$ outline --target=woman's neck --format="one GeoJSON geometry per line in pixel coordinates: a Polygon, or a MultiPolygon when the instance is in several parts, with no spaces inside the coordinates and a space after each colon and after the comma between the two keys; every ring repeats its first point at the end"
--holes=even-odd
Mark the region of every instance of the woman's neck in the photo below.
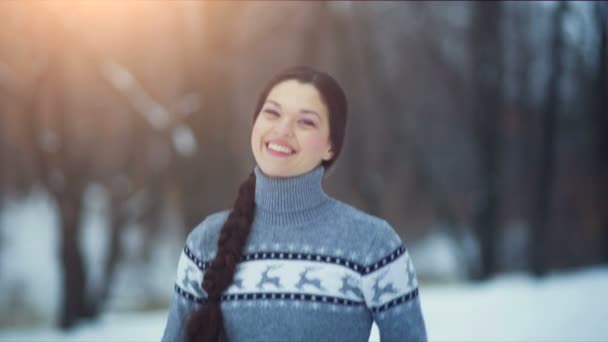
{"type": "Polygon", "coordinates": [[[322,187],[322,181],[324,173],[324,166],[319,166],[304,174],[292,177],[284,178],[277,178],[266,176],[257,165],[254,170],[256,177],[255,202],[256,206],[256,220],[273,224],[301,224],[317,215],[317,210],[330,199],[324,191],[322,187]]]}

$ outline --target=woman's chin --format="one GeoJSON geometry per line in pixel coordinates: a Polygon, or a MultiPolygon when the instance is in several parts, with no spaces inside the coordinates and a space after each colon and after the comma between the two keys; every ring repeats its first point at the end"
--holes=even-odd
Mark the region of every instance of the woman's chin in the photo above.
{"type": "Polygon", "coordinates": [[[289,171],[280,168],[274,167],[267,167],[265,168],[261,167],[262,170],[264,174],[270,177],[277,178],[283,178],[290,177],[291,175],[289,171]]]}
{"type": "Polygon", "coordinates": [[[294,170],[283,165],[268,165],[271,163],[261,163],[263,164],[258,164],[263,173],[267,176],[275,178],[286,178],[295,176],[298,173],[294,170]]]}

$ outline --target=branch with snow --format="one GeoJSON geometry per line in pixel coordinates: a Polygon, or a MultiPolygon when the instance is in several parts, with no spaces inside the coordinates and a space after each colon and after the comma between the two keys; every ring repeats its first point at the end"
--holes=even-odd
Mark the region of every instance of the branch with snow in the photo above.
{"type": "MultiPolygon", "coordinates": [[[[104,61],[101,66],[101,72],[104,77],[115,89],[124,94],[136,111],[143,116],[146,121],[156,130],[163,131],[171,129],[173,145],[178,153],[186,157],[192,156],[196,151],[196,139],[190,127],[183,123],[176,123],[172,122],[170,111],[158,102],[149,94],[145,90],[128,69],[124,66],[114,62],[108,61],[104,61]]],[[[201,105],[197,102],[192,100],[192,95],[183,98],[179,105],[186,110],[184,114],[188,115],[196,110],[201,105]]]]}

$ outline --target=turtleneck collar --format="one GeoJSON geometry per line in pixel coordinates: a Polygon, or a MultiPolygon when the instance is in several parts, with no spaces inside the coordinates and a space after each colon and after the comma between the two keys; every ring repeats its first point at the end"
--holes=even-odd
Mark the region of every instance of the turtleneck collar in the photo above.
{"type": "Polygon", "coordinates": [[[263,223],[275,225],[299,225],[311,220],[318,216],[321,212],[325,204],[329,202],[330,197],[325,193],[322,187],[322,181],[324,173],[324,166],[319,166],[304,174],[292,177],[284,178],[280,178],[270,177],[264,174],[257,165],[254,169],[256,180],[255,199],[256,207],[255,220],[263,223]]]}

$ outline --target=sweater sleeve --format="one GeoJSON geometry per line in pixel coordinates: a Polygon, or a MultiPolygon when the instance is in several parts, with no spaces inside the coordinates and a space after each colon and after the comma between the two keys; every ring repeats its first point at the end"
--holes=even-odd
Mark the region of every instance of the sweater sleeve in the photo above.
{"type": "Polygon", "coordinates": [[[371,313],[379,329],[381,341],[427,341],[427,336],[425,324],[421,309],[419,294],[418,283],[413,263],[405,246],[392,227],[385,220],[380,228],[379,234],[371,245],[368,255],[371,262],[367,263],[362,278],[362,288],[366,304],[371,313]]]}
{"type": "Polygon", "coordinates": [[[194,230],[188,237],[184,248],[181,253],[178,264],[176,281],[175,281],[173,298],[170,306],[166,325],[162,339],[162,342],[185,341],[185,333],[189,316],[194,310],[198,309],[206,296],[206,294],[201,286],[204,273],[205,265],[200,258],[193,253],[196,239],[192,236],[196,234],[194,230]]]}

